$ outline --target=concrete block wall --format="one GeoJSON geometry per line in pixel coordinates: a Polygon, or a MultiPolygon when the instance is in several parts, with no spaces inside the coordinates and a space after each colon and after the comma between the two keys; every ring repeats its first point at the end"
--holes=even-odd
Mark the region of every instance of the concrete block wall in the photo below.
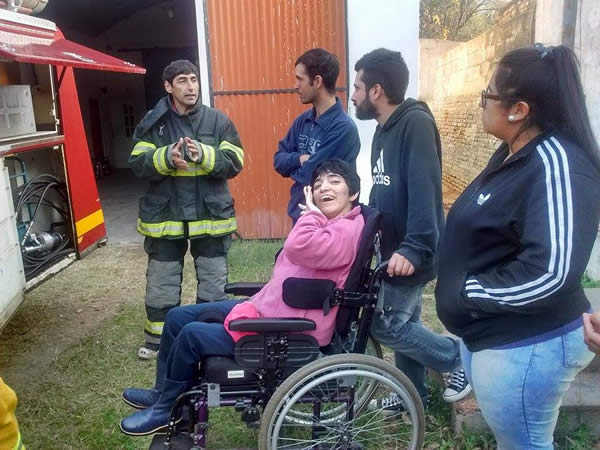
{"type": "Polygon", "coordinates": [[[479,107],[479,97],[472,95],[446,97],[443,102],[434,101],[429,103],[438,124],[443,144],[442,162],[443,166],[443,176],[445,188],[451,191],[461,192],[480,172],[487,162],[490,156],[497,147],[500,141],[484,132],[481,127],[480,119],[481,111],[479,107]]]}
{"type": "Polygon", "coordinates": [[[535,0],[515,0],[507,5],[494,28],[468,42],[456,43],[444,43],[434,40],[420,40],[420,77],[419,96],[429,104],[435,116],[441,133],[443,148],[443,175],[446,186],[454,190],[462,191],[483,168],[499,143],[496,139],[486,134],[481,127],[479,102],[481,90],[486,88],[496,64],[505,53],[515,48],[531,45],[533,28],[535,17],[535,0]]]}

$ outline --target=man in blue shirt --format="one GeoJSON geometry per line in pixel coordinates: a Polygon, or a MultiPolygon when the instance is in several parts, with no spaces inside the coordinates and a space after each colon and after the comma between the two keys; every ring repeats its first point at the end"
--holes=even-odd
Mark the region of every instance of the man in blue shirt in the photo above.
{"type": "Polygon", "coordinates": [[[319,47],[307,51],[295,61],[295,89],[302,104],[312,104],[313,108],[302,113],[294,122],[284,138],[279,142],[277,151],[274,156],[274,166],[276,171],[285,177],[290,177],[295,181],[290,190],[290,201],[288,205],[288,214],[294,223],[298,220],[301,211],[298,205],[304,201],[303,187],[309,185],[313,170],[322,161],[335,158],[341,159],[349,163],[355,168],[360,146],[360,141],[356,125],[344,110],[342,103],[335,95],[335,86],[339,71],[339,63],[336,56],[319,47]]]}

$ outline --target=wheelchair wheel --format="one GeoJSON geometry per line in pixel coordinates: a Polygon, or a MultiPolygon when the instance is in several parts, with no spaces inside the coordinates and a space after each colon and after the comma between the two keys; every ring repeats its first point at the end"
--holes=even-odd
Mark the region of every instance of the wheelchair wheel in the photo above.
{"type": "MultiPolygon", "coordinates": [[[[376,384],[376,380],[368,380],[368,382],[361,383],[355,394],[355,408],[360,409],[370,400],[374,392],[376,384]]],[[[285,418],[286,422],[302,424],[311,423],[312,419],[312,413],[299,409],[290,409],[285,418]]],[[[341,414],[342,418],[345,413],[345,409],[344,405],[338,405],[338,407],[329,409],[321,414],[321,421],[326,423],[329,421],[336,421],[341,414]]],[[[383,352],[380,344],[369,336],[365,350],[365,354],[381,359],[383,359],[383,352]]]]}
{"type": "Polygon", "coordinates": [[[423,406],[415,388],[403,373],[388,363],[372,356],[353,354],[342,354],[319,359],[302,368],[290,376],[275,392],[265,407],[259,433],[259,446],[260,450],[275,449],[345,449],[349,450],[366,449],[420,449],[423,444],[425,424],[423,406]],[[372,392],[368,401],[358,406],[360,387],[365,383],[372,392]],[[305,413],[311,420],[293,421],[286,420],[291,410],[305,413]],[[387,408],[391,402],[394,408],[387,408]]]}

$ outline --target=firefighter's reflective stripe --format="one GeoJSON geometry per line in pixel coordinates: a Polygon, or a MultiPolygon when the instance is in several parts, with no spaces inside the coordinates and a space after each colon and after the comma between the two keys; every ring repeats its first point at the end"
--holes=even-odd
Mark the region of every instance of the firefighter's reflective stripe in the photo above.
{"type": "Polygon", "coordinates": [[[183,169],[177,169],[172,175],[179,177],[185,176],[190,177],[201,175],[205,175],[209,172],[203,168],[202,164],[198,163],[188,162],[188,167],[183,169]]]}
{"type": "Polygon", "coordinates": [[[215,148],[209,145],[200,143],[203,151],[203,158],[200,164],[201,168],[205,170],[206,173],[210,172],[214,169],[215,163],[215,148]]]}
{"type": "Polygon", "coordinates": [[[242,148],[235,145],[227,141],[222,141],[218,148],[221,150],[225,150],[227,149],[233,151],[242,166],[244,165],[244,153],[242,148]]]}
{"type": "Polygon", "coordinates": [[[153,322],[148,319],[146,319],[145,327],[145,331],[152,334],[160,336],[162,333],[164,325],[164,322],[153,322]]]}
{"type": "Polygon", "coordinates": [[[152,150],[156,149],[156,145],[152,143],[143,141],[139,141],[134,147],[133,151],[131,153],[132,156],[136,156],[152,150]]]}
{"type": "MultiPolygon", "coordinates": [[[[190,237],[203,235],[218,236],[233,233],[237,228],[237,221],[235,217],[222,220],[210,220],[188,221],[188,231],[190,237]]],[[[138,231],[144,235],[158,238],[168,236],[184,236],[184,227],[183,222],[173,221],[169,221],[158,223],[148,223],[142,222],[138,217],[138,231]]]]}
{"type": "Polygon", "coordinates": [[[148,223],[142,222],[138,217],[138,225],[137,229],[141,234],[152,237],[175,236],[183,236],[184,230],[183,222],[179,221],[168,221],[157,223],[148,223]]]}
{"type": "Polygon", "coordinates": [[[159,148],[155,150],[153,157],[154,166],[158,173],[165,175],[171,175],[174,171],[174,169],[169,168],[166,161],[166,157],[168,148],[168,146],[164,146],[159,148]]]}
{"type": "Polygon", "coordinates": [[[231,233],[237,229],[237,222],[235,217],[228,218],[230,219],[211,221],[213,220],[190,221],[188,224],[189,233],[190,237],[202,235],[212,235],[217,236],[231,233]]]}

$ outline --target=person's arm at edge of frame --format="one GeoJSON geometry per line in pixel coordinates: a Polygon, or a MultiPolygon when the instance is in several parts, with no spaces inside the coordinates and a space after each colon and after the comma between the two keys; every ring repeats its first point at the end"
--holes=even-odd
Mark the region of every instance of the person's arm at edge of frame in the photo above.
{"type": "Polygon", "coordinates": [[[590,314],[586,313],[583,314],[584,336],[584,340],[589,349],[596,354],[600,355],[600,310],[590,314]]]}

